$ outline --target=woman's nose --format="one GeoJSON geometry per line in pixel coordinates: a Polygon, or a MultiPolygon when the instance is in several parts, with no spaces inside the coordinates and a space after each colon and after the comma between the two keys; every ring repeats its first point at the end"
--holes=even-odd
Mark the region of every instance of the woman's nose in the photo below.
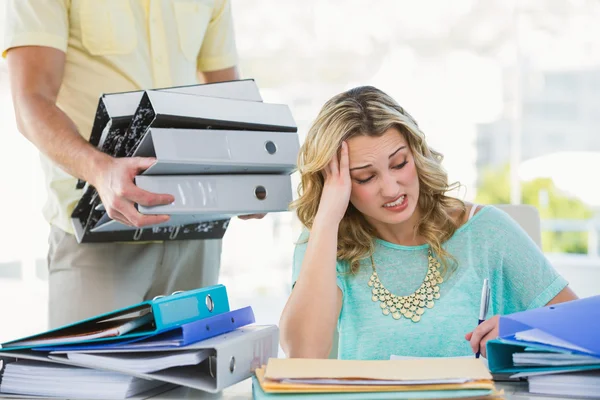
{"type": "Polygon", "coordinates": [[[384,198],[388,198],[393,201],[400,193],[400,186],[396,178],[391,174],[386,174],[381,181],[381,193],[384,198]]]}

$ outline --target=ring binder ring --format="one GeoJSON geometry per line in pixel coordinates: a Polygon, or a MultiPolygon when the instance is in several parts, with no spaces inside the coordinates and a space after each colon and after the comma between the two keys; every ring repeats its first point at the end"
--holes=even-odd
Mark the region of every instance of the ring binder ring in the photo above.
{"type": "Polygon", "coordinates": [[[154,301],[159,299],[165,297],[164,295],[156,295],[158,296],[154,296],[152,300],[154,301]]]}
{"type": "Polygon", "coordinates": [[[216,369],[216,356],[209,356],[208,360],[209,362],[209,373],[212,378],[216,378],[215,367],[216,369]]]}
{"type": "Polygon", "coordinates": [[[140,239],[142,235],[143,231],[144,228],[137,228],[135,232],[133,238],[134,241],[136,241],[140,239]]]}
{"type": "Polygon", "coordinates": [[[182,290],[177,290],[179,291],[175,291],[170,295],[175,295],[180,294],[186,292],[182,290]]]}
{"type": "Polygon", "coordinates": [[[276,144],[272,141],[271,142],[270,140],[265,143],[265,148],[267,152],[267,153],[272,155],[276,153],[277,152],[277,148],[276,144]]]}
{"type": "Polygon", "coordinates": [[[266,199],[267,195],[267,192],[265,187],[261,185],[260,185],[256,187],[254,193],[256,198],[260,200],[262,200],[266,199]]]}
{"type": "Polygon", "coordinates": [[[176,238],[179,232],[180,228],[180,226],[178,226],[170,233],[169,238],[171,240],[172,240],[176,238]]]}
{"type": "Polygon", "coordinates": [[[207,309],[211,312],[214,310],[214,303],[211,296],[209,295],[207,295],[205,300],[207,309]]]}

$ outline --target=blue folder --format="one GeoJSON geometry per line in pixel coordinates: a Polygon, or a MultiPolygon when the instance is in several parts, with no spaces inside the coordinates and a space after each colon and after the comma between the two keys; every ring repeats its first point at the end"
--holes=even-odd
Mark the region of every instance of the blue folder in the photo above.
{"type": "Polygon", "coordinates": [[[499,339],[488,341],[486,346],[490,371],[494,373],[514,373],[527,371],[580,370],[600,369],[600,296],[594,296],[508,315],[499,317],[499,339]],[[598,357],[598,364],[571,366],[523,367],[513,365],[512,354],[525,351],[532,351],[581,354],[598,357]],[[516,334],[533,329],[537,329],[566,343],[567,347],[561,347],[540,343],[523,341],[516,338],[516,334]],[[576,347],[583,350],[578,350],[571,347],[576,347]]]}
{"type": "Polygon", "coordinates": [[[139,303],[122,309],[100,315],[46,332],[2,344],[2,349],[6,351],[50,346],[50,344],[26,344],[26,342],[45,340],[53,340],[52,346],[80,343],[90,343],[105,342],[149,336],[169,329],[178,327],[189,322],[230,311],[226,288],[222,284],[209,287],[182,292],[139,303]],[[145,324],[128,333],[118,336],[82,340],[74,338],[75,334],[90,333],[97,331],[116,319],[144,313],[145,324]]]}
{"type": "Polygon", "coordinates": [[[253,309],[249,306],[243,308],[187,323],[177,327],[168,329],[151,335],[122,341],[116,341],[78,345],[55,346],[34,348],[34,350],[59,352],[76,351],[106,351],[167,350],[183,347],[204,340],[226,333],[231,332],[240,327],[252,324],[255,320],[253,309]]]}

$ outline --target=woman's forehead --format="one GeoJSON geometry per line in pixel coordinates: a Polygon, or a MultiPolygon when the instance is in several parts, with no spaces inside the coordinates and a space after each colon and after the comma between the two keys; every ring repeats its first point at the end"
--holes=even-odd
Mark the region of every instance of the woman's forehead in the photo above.
{"type": "Polygon", "coordinates": [[[405,146],[408,148],[407,142],[402,134],[396,128],[391,128],[381,136],[370,136],[362,135],[356,136],[348,140],[349,156],[354,159],[386,157],[386,158],[400,147],[405,146]]]}

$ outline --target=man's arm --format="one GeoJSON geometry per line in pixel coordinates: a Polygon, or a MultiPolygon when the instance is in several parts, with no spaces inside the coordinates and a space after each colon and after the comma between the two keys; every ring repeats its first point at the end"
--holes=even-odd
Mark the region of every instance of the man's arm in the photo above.
{"type": "Polygon", "coordinates": [[[143,215],[137,212],[133,203],[148,205],[167,204],[173,201],[173,196],[153,194],[139,189],[133,182],[135,175],[151,166],[155,160],[150,158],[114,158],[99,151],[82,138],[72,120],[55,104],[63,78],[65,59],[65,53],[55,48],[36,46],[24,46],[10,49],[7,56],[13,102],[19,131],[43,153],[71,175],[85,180],[96,188],[110,217],[130,226],[143,226],[167,221],[169,217],[162,215],[143,215]]]}
{"type": "Polygon", "coordinates": [[[18,130],[41,151],[58,164],[69,174],[82,179],[91,181],[93,174],[100,164],[105,163],[108,156],[97,150],[85,141],[70,118],[56,106],[56,99],[62,82],[65,62],[65,52],[49,47],[29,46],[12,49],[8,52],[7,58],[10,76],[11,90],[18,130]]]}
{"type": "Polygon", "coordinates": [[[202,83],[206,83],[225,82],[223,81],[239,80],[239,75],[238,70],[236,66],[228,68],[219,70],[211,71],[199,71],[199,77],[202,83]]]}

